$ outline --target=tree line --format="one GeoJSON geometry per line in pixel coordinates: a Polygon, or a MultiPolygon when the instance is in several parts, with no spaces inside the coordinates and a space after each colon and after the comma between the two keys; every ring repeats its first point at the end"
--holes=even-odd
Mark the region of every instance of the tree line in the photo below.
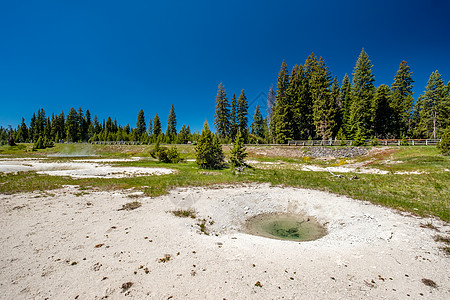
{"type": "MultiPolygon", "coordinates": [[[[362,140],[370,138],[440,138],[450,125],[450,81],[446,84],[437,70],[430,75],[424,93],[414,102],[413,91],[414,83],[411,70],[406,61],[401,62],[391,85],[382,84],[376,88],[372,62],[363,48],[355,64],[351,79],[346,73],[340,85],[337,77],[332,75],[323,58],[310,54],[302,65],[295,64],[289,72],[286,62],[282,62],[278,75],[276,88],[271,87],[268,92],[266,104],[267,112],[264,118],[258,103],[255,109],[250,127],[248,112],[249,105],[243,88],[237,98],[234,92],[229,102],[223,83],[219,84],[217,93],[214,120],[215,134],[221,143],[231,143],[239,132],[244,143],[286,143],[290,140],[323,139],[347,139],[362,140]]],[[[71,108],[66,117],[62,111],[59,115],[47,116],[41,107],[32,117],[28,128],[23,117],[21,124],[15,129],[0,128],[0,143],[5,143],[11,136],[18,142],[36,142],[40,139],[44,146],[53,142],[138,141],[144,143],[185,143],[198,140],[199,133],[191,133],[190,126],[183,125],[178,133],[175,111],[172,104],[168,119],[166,132],[162,132],[161,121],[157,113],[147,124],[142,108],[138,113],[136,127],[132,128],[129,124],[122,126],[110,117],[100,123],[96,115],[92,118],[89,110],[71,108]]]]}
{"type": "Polygon", "coordinates": [[[412,72],[406,61],[401,62],[391,86],[385,84],[375,87],[375,77],[372,71],[373,66],[367,54],[363,48],[355,65],[351,80],[346,73],[340,85],[336,76],[332,75],[323,58],[312,53],[302,65],[295,65],[290,72],[285,61],[283,61],[278,75],[276,89],[270,88],[267,99],[267,116],[263,119],[259,106],[256,106],[250,131],[247,126],[247,103],[243,89],[236,103],[235,94],[229,104],[223,85],[219,85],[216,101],[215,128],[218,135],[224,140],[233,140],[238,128],[243,133],[245,142],[264,141],[271,143],[286,143],[290,140],[320,139],[324,140],[335,138],[340,140],[351,139],[378,138],[440,138],[444,131],[450,124],[450,81],[446,84],[437,70],[431,74],[424,92],[414,102],[413,93],[414,82],[412,72]]]}
{"type": "Polygon", "coordinates": [[[49,146],[56,142],[85,142],[108,141],[138,141],[144,143],[187,143],[198,138],[198,133],[192,133],[189,126],[183,125],[180,131],[177,133],[177,121],[174,107],[172,104],[167,123],[167,129],[165,133],[163,132],[160,118],[157,113],[147,124],[143,109],[140,110],[137,117],[136,127],[132,128],[129,124],[123,126],[119,124],[109,116],[106,120],[99,121],[96,115],[92,118],[90,111],[86,110],[71,108],[67,116],[62,112],[58,115],[47,116],[43,108],[41,108],[32,116],[28,127],[23,117],[21,124],[15,129],[11,129],[0,128],[0,139],[4,145],[11,135],[16,142],[22,143],[26,142],[39,144],[37,148],[44,148],[49,146]]]}

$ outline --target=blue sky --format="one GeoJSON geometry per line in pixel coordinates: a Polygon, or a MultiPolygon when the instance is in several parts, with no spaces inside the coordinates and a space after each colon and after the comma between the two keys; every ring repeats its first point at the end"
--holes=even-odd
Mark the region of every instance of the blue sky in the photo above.
{"type": "Polygon", "coordinates": [[[69,111],[70,107],[88,109],[101,119],[111,115],[121,124],[135,126],[138,112],[142,107],[147,120],[158,113],[165,128],[171,104],[175,106],[179,130],[182,124],[189,124],[193,130],[200,131],[206,118],[212,126],[217,86],[222,81],[229,96],[244,89],[251,106],[248,113],[252,116],[257,101],[263,105],[265,95],[272,84],[276,85],[276,78],[283,58],[290,68],[295,64],[302,64],[311,51],[324,58],[332,73],[341,82],[345,73],[351,75],[358,55],[364,47],[374,65],[375,85],[391,84],[401,61],[406,60],[413,71],[415,98],[422,94],[430,73],[438,69],[446,82],[450,79],[449,1],[394,1],[127,1],[2,1],[0,5],[0,126],[18,125],[23,117],[29,122],[31,115],[41,107],[49,114],[69,111]]]}

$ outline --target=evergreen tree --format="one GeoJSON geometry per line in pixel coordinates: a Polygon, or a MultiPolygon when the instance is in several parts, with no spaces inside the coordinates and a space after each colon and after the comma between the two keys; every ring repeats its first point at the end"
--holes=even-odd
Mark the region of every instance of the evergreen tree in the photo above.
{"type": "Polygon", "coordinates": [[[412,73],[406,61],[402,61],[397,72],[392,85],[391,86],[391,99],[390,106],[393,113],[393,124],[396,131],[393,133],[398,137],[407,133],[410,131],[410,124],[413,100],[413,86],[414,81],[412,78],[412,73]]]}
{"type": "Polygon", "coordinates": [[[445,155],[450,155],[450,126],[448,126],[443,132],[442,137],[441,135],[441,140],[438,144],[437,147],[442,154],[445,155]]]}
{"type": "Polygon", "coordinates": [[[221,139],[225,139],[229,135],[230,131],[230,112],[229,105],[224,87],[221,82],[218,87],[218,90],[216,98],[216,102],[215,119],[214,123],[216,131],[218,135],[221,139]]]}
{"type": "Polygon", "coordinates": [[[323,140],[330,139],[335,128],[336,124],[335,122],[337,111],[329,89],[330,83],[330,78],[329,71],[321,57],[312,68],[310,80],[310,91],[313,101],[314,121],[317,133],[323,140]]]}
{"type": "Polygon", "coordinates": [[[178,139],[178,143],[183,144],[187,144],[190,139],[190,129],[188,125],[187,128],[185,124],[184,123],[179,133],[178,139]]]}
{"type": "Polygon", "coordinates": [[[260,111],[259,104],[257,103],[255,111],[253,118],[253,122],[251,126],[251,133],[256,136],[264,138],[264,121],[262,117],[262,115],[260,111]]]}
{"type": "Polygon", "coordinates": [[[267,123],[268,128],[270,128],[268,131],[268,136],[270,136],[270,140],[273,142],[274,141],[273,136],[274,138],[275,134],[273,123],[273,120],[274,110],[276,102],[275,93],[275,92],[272,85],[268,92],[266,104],[267,108],[267,114],[268,118],[267,123]]]}
{"type": "Polygon", "coordinates": [[[248,103],[244,90],[243,88],[237,102],[238,108],[237,112],[238,126],[238,131],[241,131],[241,134],[244,140],[244,142],[247,142],[248,136],[248,103]]]}
{"type": "Polygon", "coordinates": [[[372,103],[375,91],[374,83],[375,79],[372,70],[373,65],[372,65],[366,52],[362,49],[353,72],[352,95],[352,102],[350,107],[349,126],[350,124],[349,133],[353,138],[359,128],[362,135],[366,135],[370,134],[371,127],[372,107],[372,103]]]}
{"type": "Polygon", "coordinates": [[[168,124],[166,132],[166,134],[170,139],[171,141],[175,140],[176,134],[177,136],[176,123],[176,117],[174,107],[172,104],[168,118],[168,124]]]}
{"type": "Polygon", "coordinates": [[[238,106],[235,94],[233,92],[233,94],[231,102],[230,119],[229,117],[230,123],[230,136],[233,140],[238,130],[238,121],[237,116],[238,106]]]}
{"type": "Polygon", "coordinates": [[[44,131],[46,119],[45,112],[43,108],[40,108],[38,111],[37,118],[36,116],[34,130],[33,134],[33,138],[36,142],[39,137],[44,135],[44,131]]]}
{"type": "Polygon", "coordinates": [[[444,129],[443,125],[445,125],[446,120],[442,119],[445,115],[445,105],[446,99],[444,82],[441,77],[441,76],[437,70],[431,74],[426,87],[425,93],[421,99],[419,117],[418,131],[421,136],[436,139],[440,130],[444,129]]]}
{"type": "Polygon", "coordinates": [[[348,134],[352,131],[350,129],[351,127],[349,122],[350,118],[350,111],[352,95],[351,84],[350,80],[347,74],[345,74],[342,84],[340,93],[340,97],[342,101],[342,113],[341,111],[342,119],[342,126],[344,133],[344,134],[348,134]]]}
{"type": "Polygon", "coordinates": [[[390,106],[391,92],[388,86],[383,84],[377,88],[373,103],[374,107],[373,108],[374,113],[372,122],[374,135],[380,138],[387,138],[392,137],[393,131],[393,125],[392,121],[393,117],[393,113],[390,106]]]}
{"type": "Polygon", "coordinates": [[[43,137],[45,138],[47,142],[48,142],[54,139],[51,136],[51,130],[52,126],[51,121],[49,117],[47,117],[45,124],[43,137]]]}
{"type": "Polygon", "coordinates": [[[36,115],[34,112],[33,115],[30,121],[29,136],[29,138],[33,141],[37,141],[33,138],[35,137],[36,125],[36,115]]]}
{"type": "Polygon", "coordinates": [[[150,137],[153,133],[153,124],[151,118],[149,121],[147,132],[148,130],[148,135],[150,135],[150,137]]]}
{"type": "Polygon", "coordinates": [[[68,113],[65,126],[66,134],[68,142],[77,142],[78,140],[78,135],[79,131],[78,128],[78,115],[76,110],[72,107],[68,113]]]}
{"type": "Polygon", "coordinates": [[[25,120],[26,119],[22,118],[22,121],[18,131],[18,135],[16,138],[17,141],[20,142],[27,142],[28,140],[28,128],[25,122],[25,120]]]}
{"type": "Polygon", "coordinates": [[[342,126],[342,113],[343,105],[342,100],[340,94],[340,89],[339,84],[337,78],[337,76],[335,76],[331,84],[330,91],[333,105],[335,112],[335,125],[332,131],[332,135],[336,137],[337,133],[342,126]]]}
{"type": "Polygon", "coordinates": [[[209,126],[207,122],[205,122],[204,127],[200,136],[198,139],[197,144],[195,148],[196,154],[196,162],[200,168],[209,169],[215,169],[222,168],[224,163],[224,156],[221,144],[219,142],[217,137],[210,131],[209,126]]]}
{"type": "Polygon", "coordinates": [[[246,166],[244,160],[248,155],[244,146],[244,141],[240,131],[239,129],[234,140],[230,155],[230,160],[231,168],[234,169],[244,167],[246,166]]]}
{"type": "Polygon", "coordinates": [[[91,114],[89,110],[90,109],[86,110],[85,118],[86,126],[89,127],[92,123],[91,118],[91,114]]]}
{"type": "Polygon", "coordinates": [[[156,114],[153,121],[153,133],[155,137],[158,137],[162,132],[160,119],[158,115],[159,114],[156,114]]]}
{"type": "Polygon", "coordinates": [[[79,107],[78,112],[78,116],[77,114],[78,120],[78,126],[79,132],[78,134],[79,140],[83,141],[87,141],[88,128],[88,124],[87,123],[81,107],[79,107]]]}
{"type": "Polygon", "coordinates": [[[96,116],[95,114],[93,123],[94,129],[96,134],[99,134],[101,132],[102,128],[102,126],[98,120],[97,114],[96,116]]]}
{"type": "Polygon", "coordinates": [[[138,114],[136,126],[136,132],[139,140],[146,130],[146,124],[145,117],[143,109],[141,109],[138,114]]]}
{"type": "Polygon", "coordinates": [[[287,86],[285,94],[286,96],[286,102],[288,106],[288,110],[290,115],[289,130],[292,134],[292,139],[299,139],[301,134],[301,128],[302,112],[303,112],[300,108],[301,96],[300,92],[301,78],[302,69],[297,65],[295,65],[292,70],[289,79],[288,88],[287,86]]]}
{"type": "Polygon", "coordinates": [[[62,112],[57,116],[55,116],[55,120],[52,124],[53,130],[53,135],[55,142],[58,142],[66,138],[65,121],[65,116],[63,112],[62,112]]]}
{"type": "Polygon", "coordinates": [[[273,119],[272,123],[274,128],[273,130],[275,135],[274,138],[277,143],[287,143],[287,141],[293,139],[294,135],[293,130],[291,124],[293,116],[293,109],[292,104],[286,93],[289,83],[289,73],[285,61],[283,60],[278,76],[277,90],[276,97],[276,103],[274,111],[273,119]]]}

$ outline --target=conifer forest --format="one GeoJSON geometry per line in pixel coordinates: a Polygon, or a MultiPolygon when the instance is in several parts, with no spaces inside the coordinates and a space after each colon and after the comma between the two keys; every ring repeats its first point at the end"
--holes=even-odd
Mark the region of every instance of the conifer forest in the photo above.
{"type": "MultiPolygon", "coordinates": [[[[276,88],[271,87],[267,93],[266,111],[262,111],[258,102],[254,111],[249,112],[249,105],[244,89],[239,93],[227,94],[224,85],[220,82],[216,96],[214,122],[215,134],[222,143],[231,143],[239,131],[245,143],[284,144],[292,140],[324,140],[335,139],[340,140],[412,138],[417,139],[439,139],[450,125],[450,81],[446,82],[437,70],[430,75],[425,90],[416,99],[413,94],[414,81],[413,72],[406,61],[401,61],[391,84],[387,83],[376,85],[375,76],[372,70],[373,66],[368,54],[362,49],[351,75],[346,74],[342,79],[333,76],[324,59],[313,54],[309,55],[303,64],[296,64],[291,68],[283,61],[276,80],[276,88]]],[[[8,128],[0,127],[0,143],[4,144],[12,137],[17,142],[28,142],[37,143],[40,149],[59,142],[131,141],[142,143],[186,143],[196,141],[200,134],[191,132],[189,125],[183,124],[178,132],[174,105],[172,105],[164,132],[163,123],[157,113],[152,117],[146,117],[142,108],[138,113],[135,127],[118,124],[115,117],[100,120],[88,110],[71,108],[67,114],[61,113],[48,115],[42,108],[32,115],[28,124],[24,118],[17,128],[8,128]]]]}

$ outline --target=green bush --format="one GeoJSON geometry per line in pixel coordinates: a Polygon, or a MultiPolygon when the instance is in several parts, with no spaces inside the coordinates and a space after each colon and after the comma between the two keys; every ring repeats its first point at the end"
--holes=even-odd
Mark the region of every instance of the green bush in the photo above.
{"type": "Polygon", "coordinates": [[[379,144],[378,141],[377,137],[375,136],[374,135],[371,141],[372,146],[377,146],[379,144]]]}
{"type": "Polygon", "coordinates": [[[408,146],[410,145],[407,140],[405,135],[402,135],[402,139],[400,143],[401,146],[408,146]]]}
{"type": "Polygon", "coordinates": [[[155,147],[155,148],[150,151],[150,155],[154,158],[156,158],[160,161],[166,163],[177,163],[181,161],[181,158],[180,153],[177,148],[173,146],[169,149],[166,147],[160,147],[159,143],[157,143],[155,147]]]}
{"type": "Polygon", "coordinates": [[[441,141],[438,143],[437,147],[442,154],[445,155],[450,155],[450,126],[448,126],[444,131],[441,137],[441,141]]]}

